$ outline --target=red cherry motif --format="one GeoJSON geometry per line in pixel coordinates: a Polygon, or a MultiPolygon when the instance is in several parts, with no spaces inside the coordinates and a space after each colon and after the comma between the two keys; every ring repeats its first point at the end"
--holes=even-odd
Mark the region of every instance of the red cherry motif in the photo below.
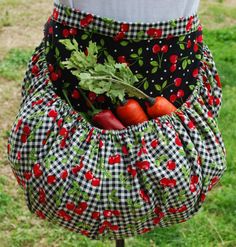
{"type": "Polygon", "coordinates": [[[176,64],[172,64],[170,68],[170,72],[172,73],[176,70],[177,66],[176,64]]]}
{"type": "Polygon", "coordinates": [[[93,17],[92,14],[88,14],[87,16],[80,20],[80,26],[82,27],[86,27],[93,21],[93,17]]]}
{"type": "Polygon", "coordinates": [[[66,221],[69,221],[73,218],[63,210],[62,209],[57,211],[57,215],[62,218],[66,221]]]}
{"type": "Polygon", "coordinates": [[[122,153],[126,155],[130,154],[129,153],[127,146],[125,144],[123,145],[122,146],[122,153]]]}
{"type": "Polygon", "coordinates": [[[100,217],[100,212],[92,212],[92,214],[91,218],[98,220],[100,217]]]}
{"type": "Polygon", "coordinates": [[[176,145],[180,146],[181,148],[182,144],[182,143],[179,137],[177,136],[179,135],[176,135],[175,140],[176,145]]]}
{"type": "Polygon", "coordinates": [[[120,31],[123,32],[128,32],[129,30],[129,24],[127,23],[121,23],[120,27],[120,31]]]}
{"type": "Polygon", "coordinates": [[[65,137],[67,137],[69,133],[67,129],[64,127],[62,127],[59,131],[59,135],[65,137]]]}
{"type": "Polygon", "coordinates": [[[196,40],[197,40],[198,43],[202,43],[203,41],[203,36],[201,35],[199,35],[196,40]]]}
{"type": "Polygon", "coordinates": [[[217,74],[215,76],[215,80],[217,81],[217,85],[220,89],[222,86],[220,79],[219,74],[217,74]]]}
{"type": "Polygon", "coordinates": [[[147,30],[147,35],[152,37],[155,38],[160,38],[162,35],[162,29],[150,28],[147,30]]]}
{"type": "Polygon", "coordinates": [[[114,216],[119,217],[121,214],[120,210],[113,210],[112,213],[114,216]]]}
{"type": "Polygon", "coordinates": [[[140,231],[140,234],[143,234],[148,232],[152,229],[146,227],[144,228],[140,231]]]}
{"type": "Polygon", "coordinates": [[[127,169],[128,173],[130,173],[132,177],[134,177],[138,174],[137,173],[136,169],[134,169],[133,170],[132,165],[128,165],[127,169]]]}
{"type": "Polygon", "coordinates": [[[62,148],[62,149],[66,147],[67,146],[66,139],[67,138],[63,138],[60,143],[60,148],[62,148]]]}
{"type": "Polygon", "coordinates": [[[53,109],[49,111],[48,116],[54,119],[54,121],[55,121],[58,114],[56,110],[53,109]]]}
{"type": "Polygon", "coordinates": [[[75,209],[76,205],[72,202],[67,202],[66,204],[66,208],[69,210],[73,211],[75,209]]]}
{"type": "Polygon", "coordinates": [[[52,72],[50,75],[51,80],[54,81],[58,80],[59,76],[59,74],[55,72],[52,72]]]}
{"type": "Polygon", "coordinates": [[[115,40],[113,41],[119,41],[123,39],[124,39],[125,35],[125,32],[119,31],[121,32],[119,32],[115,35],[113,39],[115,40]]]}
{"type": "Polygon", "coordinates": [[[77,29],[75,28],[70,28],[69,30],[69,34],[73,36],[77,35],[77,29]]]}
{"type": "Polygon", "coordinates": [[[192,44],[190,39],[189,41],[188,39],[187,44],[187,48],[190,48],[192,44]]]}
{"type": "Polygon", "coordinates": [[[195,128],[195,124],[191,119],[188,123],[188,127],[191,129],[194,129],[195,128]]]}
{"type": "Polygon", "coordinates": [[[43,188],[39,188],[39,200],[38,198],[39,203],[44,204],[46,201],[46,194],[44,189],[43,188]]]}
{"type": "Polygon", "coordinates": [[[141,147],[137,154],[139,156],[140,156],[144,153],[147,153],[147,151],[145,147],[141,147]]]}
{"type": "Polygon", "coordinates": [[[194,69],[194,71],[192,72],[192,76],[195,78],[198,76],[199,72],[198,68],[194,69]]]}
{"type": "Polygon", "coordinates": [[[203,192],[200,196],[201,203],[202,202],[204,202],[206,197],[206,196],[203,192]]]}
{"type": "Polygon", "coordinates": [[[166,53],[167,53],[168,49],[168,45],[163,45],[161,48],[161,52],[166,53]]]}
{"type": "Polygon", "coordinates": [[[180,98],[184,97],[184,91],[181,89],[180,88],[177,92],[177,97],[180,98]]]}
{"type": "Polygon", "coordinates": [[[92,172],[93,171],[87,171],[84,176],[86,176],[84,177],[88,180],[92,180],[94,176],[92,172]]]}
{"type": "Polygon", "coordinates": [[[160,49],[160,45],[156,44],[152,47],[152,51],[155,55],[156,54],[159,52],[160,52],[161,48],[160,49]]]}
{"type": "Polygon", "coordinates": [[[174,179],[169,179],[164,177],[164,179],[163,177],[160,181],[160,184],[164,186],[165,187],[171,187],[172,188],[176,186],[176,180],[174,179]]]}
{"type": "Polygon", "coordinates": [[[83,235],[87,236],[91,233],[87,230],[82,230],[79,232],[83,235]]]}
{"type": "Polygon", "coordinates": [[[174,103],[176,101],[177,97],[175,94],[171,94],[170,97],[170,102],[174,103]]]}
{"type": "Polygon", "coordinates": [[[60,128],[63,122],[63,118],[60,118],[57,123],[57,126],[60,128]]]}
{"type": "Polygon", "coordinates": [[[79,209],[80,207],[84,212],[86,210],[88,206],[87,202],[80,202],[78,205],[79,209]]]}
{"type": "Polygon", "coordinates": [[[110,210],[104,210],[103,213],[104,217],[108,218],[112,216],[112,211],[110,210]]]}
{"type": "Polygon", "coordinates": [[[182,78],[176,78],[174,81],[175,86],[178,87],[180,86],[182,82],[182,78]]]}
{"type": "Polygon", "coordinates": [[[189,32],[191,30],[193,22],[193,16],[191,16],[188,21],[187,25],[186,26],[186,31],[189,32]]]}
{"type": "Polygon", "coordinates": [[[39,105],[43,103],[44,101],[44,99],[42,99],[32,102],[32,106],[37,105],[39,105]]]}
{"type": "Polygon", "coordinates": [[[17,153],[17,160],[20,160],[21,158],[21,154],[19,150],[17,153]]]}
{"type": "Polygon", "coordinates": [[[148,194],[146,193],[144,189],[140,189],[139,194],[143,201],[147,203],[150,203],[150,198],[148,194]]]}
{"type": "Polygon", "coordinates": [[[101,140],[99,140],[99,148],[102,148],[103,146],[103,141],[101,140]]]}
{"type": "Polygon", "coordinates": [[[100,179],[98,178],[93,178],[91,184],[96,187],[98,187],[100,184],[100,179]]]}
{"type": "Polygon", "coordinates": [[[24,176],[27,181],[30,180],[31,176],[32,178],[32,173],[30,172],[24,172],[23,176],[24,176]]]}
{"type": "Polygon", "coordinates": [[[7,153],[9,154],[11,150],[11,146],[8,142],[7,147],[7,153]]]}
{"type": "Polygon", "coordinates": [[[198,50],[199,49],[198,44],[199,43],[195,42],[193,48],[194,52],[196,53],[198,50]]]}
{"type": "Polygon", "coordinates": [[[64,38],[68,38],[69,34],[70,34],[68,29],[63,29],[62,34],[62,35],[64,38]]]}
{"type": "Polygon", "coordinates": [[[170,208],[167,210],[171,213],[179,213],[183,212],[187,210],[187,206],[185,205],[182,206],[178,208],[170,208]]]}
{"type": "Polygon", "coordinates": [[[59,11],[55,8],[54,7],[53,13],[53,17],[56,21],[57,20],[59,15],[59,11]]]}
{"type": "Polygon", "coordinates": [[[156,140],[152,140],[151,145],[152,148],[156,148],[158,145],[158,140],[154,139],[156,140]]]}
{"type": "Polygon", "coordinates": [[[52,184],[56,182],[56,176],[54,175],[48,175],[47,180],[48,184],[52,184]]]}
{"type": "Polygon", "coordinates": [[[130,64],[126,61],[126,57],[122,55],[121,57],[120,55],[117,59],[118,62],[120,63],[124,63],[128,65],[130,64]]]}
{"type": "Polygon", "coordinates": [[[36,76],[37,74],[38,76],[39,71],[39,67],[36,65],[34,65],[31,70],[32,74],[36,76]]]}
{"type": "Polygon", "coordinates": [[[135,164],[135,166],[138,166],[136,167],[142,170],[148,170],[150,167],[150,163],[147,161],[137,161],[135,164]]]}
{"type": "Polygon", "coordinates": [[[20,118],[18,121],[18,122],[15,128],[15,132],[17,132],[23,122],[24,121],[20,118]]]}
{"type": "Polygon", "coordinates": [[[83,167],[84,166],[82,160],[79,165],[73,166],[71,170],[74,175],[76,175],[83,167]]]}
{"type": "Polygon", "coordinates": [[[171,57],[169,58],[171,63],[173,64],[177,63],[178,59],[178,55],[172,54],[174,55],[169,56],[171,57]]]}
{"type": "Polygon", "coordinates": [[[80,98],[80,94],[78,90],[76,89],[74,89],[71,95],[72,98],[78,100],[80,98]]]}
{"type": "Polygon", "coordinates": [[[68,176],[68,171],[67,170],[63,170],[60,174],[61,179],[65,180],[68,176]]]}
{"type": "Polygon", "coordinates": [[[176,164],[173,160],[169,160],[166,165],[167,169],[170,170],[174,170],[176,168],[176,164]]]}
{"type": "Polygon", "coordinates": [[[110,226],[110,229],[113,231],[118,231],[119,230],[119,226],[117,225],[114,225],[110,226]]]}
{"type": "Polygon", "coordinates": [[[38,61],[39,57],[39,55],[37,54],[35,55],[33,55],[32,60],[33,63],[36,63],[38,61]]]}
{"type": "Polygon", "coordinates": [[[41,169],[41,167],[39,163],[35,164],[33,167],[33,171],[34,175],[36,178],[40,177],[43,173],[41,169]]]}
{"type": "Polygon", "coordinates": [[[110,156],[108,162],[109,164],[113,164],[120,163],[121,159],[120,155],[118,154],[116,155],[110,156]]]}
{"type": "Polygon", "coordinates": [[[38,210],[35,212],[38,217],[42,219],[45,219],[46,217],[42,211],[38,210]]]}
{"type": "Polygon", "coordinates": [[[21,141],[22,143],[26,143],[27,141],[27,135],[23,134],[21,136],[21,141]]]}
{"type": "Polygon", "coordinates": [[[87,142],[85,143],[89,143],[91,140],[93,134],[94,128],[92,128],[89,132],[89,133],[85,141],[87,142]]]}

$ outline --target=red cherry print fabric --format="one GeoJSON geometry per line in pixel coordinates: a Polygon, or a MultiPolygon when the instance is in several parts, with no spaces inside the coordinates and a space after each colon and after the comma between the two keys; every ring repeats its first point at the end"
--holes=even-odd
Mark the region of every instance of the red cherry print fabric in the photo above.
{"type": "MultiPolygon", "coordinates": [[[[22,101],[16,119],[12,125],[7,145],[7,156],[17,182],[24,192],[27,205],[31,213],[40,219],[51,221],[67,229],[92,239],[120,239],[147,233],[158,227],[165,227],[185,222],[197,213],[207,199],[207,195],[218,184],[226,169],[226,152],[221,134],[217,124],[217,119],[222,103],[222,83],[211,53],[202,38],[202,29],[196,16],[151,25],[135,23],[122,23],[59,5],[55,5],[53,12],[45,26],[44,38],[36,48],[29,61],[22,84],[22,101]],[[138,86],[148,94],[154,96],[163,94],[179,109],[170,116],[163,116],[138,125],[134,125],[119,131],[99,129],[92,125],[84,119],[79,110],[88,110],[88,106],[83,102],[77,87],[77,82],[69,70],[65,70],[60,63],[70,55],[57,40],[74,37],[86,54],[89,39],[95,41],[100,47],[99,62],[103,62],[108,54],[112,55],[118,62],[127,63],[142,82],[138,86]],[[68,105],[62,95],[62,89],[67,92],[73,106],[68,105]]],[[[96,107],[107,107],[111,104],[104,95],[96,95],[92,92],[85,92],[96,107]]]]}

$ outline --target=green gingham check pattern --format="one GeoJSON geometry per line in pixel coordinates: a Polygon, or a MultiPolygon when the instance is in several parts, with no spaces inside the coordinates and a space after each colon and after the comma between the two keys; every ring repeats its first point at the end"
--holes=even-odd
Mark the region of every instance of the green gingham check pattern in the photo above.
{"type": "Polygon", "coordinates": [[[217,126],[216,117],[220,109],[220,105],[209,104],[209,93],[221,99],[222,92],[215,78],[217,72],[211,53],[205,44],[203,48],[204,59],[208,65],[202,63],[199,69],[199,82],[189,99],[180,107],[178,112],[182,114],[183,119],[176,113],[147,121],[141,124],[129,127],[119,131],[114,130],[106,131],[94,127],[66,104],[61,98],[57,97],[50,79],[45,58],[44,40],[40,45],[36,48],[28,66],[22,86],[22,102],[16,119],[12,126],[8,142],[8,159],[19,184],[24,189],[28,207],[31,212],[71,230],[85,235],[92,239],[117,239],[134,236],[151,230],[157,227],[164,227],[183,222],[191,218],[201,207],[205,196],[214,184],[215,178],[220,179],[226,169],[225,150],[223,141],[217,126]],[[136,168],[138,174],[133,178],[127,171],[128,164],[135,168],[136,161],[144,160],[149,162],[150,168],[146,170],[136,168]],[[89,170],[102,181],[99,186],[93,186],[86,180],[85,175],[89,170]],[[72,130],[67,138],[67,148],[60,148],[62,137],[59,133],[61,127],[72,130]],[[73,202],[77,205],[86,202],[87,208],[83,213],[79,213],[67,207],[67,202],[73,202]],[[165,177],[174,178],[177,182],[175,187],[164,187],[159,183],[165,177]],[[24,124],[28,126],[32,132],[25,143],[20,142],[24,124]],[[109,156],[119,154],[121,158],[121,163],[112,165],[108,163],[109,156]],[[139,194],[140,189],[145,189],[150,198],[149,204],[142,200],[139,194]],[[119,210],[120,215],[107,217],[102,213],[108,209],[119,210]],[[190,191],[192,175],[199,176],[195,191],[190,191]],[[147,153],[143,153],[141,157],[137,155],[142,143],[141,137],[145,140],[147,153]],[[168,170],[165,162],[169,160],[175,160],[177,169],[168,170]],[[203,76],[212,82],[210,92],[204,85],[203,76]],[[129,147],[129,155],[122,153],[120,147],[125,144],[129,147]],[[37,176],[34,170],[35,164],[40,164],[41,175],[37,176]],[[31,70],[36,63],[39,69],[39,73],[35,76],[31,70]],[[81,158],[83,166],[77,173],[73,172],[73,168],[81,164],[81,158]],[[101,214],[99,219],[94,219],[90,216],[96,211],[101,214]],[[67,170],[68,176],[62,180],[61,172],[67,170]],[[150,145],[154,139],[158,140],[158,144],[155,148],[150,145]],[[57,113],[54,118],[49,117],[49,112],[53,110],[57,113]],[[48,183],[49,176],[55,176],[54,183],[48,183]],[[195,128],[190,128],[188,124],[191,119],[195,124],[195,128]],[[15,131],[20,118],[23,122],[17,131],[15,131]],[[32,59],[35,54],[39,58],[35,64],[32,59]],[[49,130],[51,131],[47,142],[43,144],[49,130]],[[31,105],[40,99],[44,100],[39,104],[31,105]],[[181,145],[176,144],[176,137],[181,141],[181,145]],[[91,140],[87,139],[93,129],[91,140]],[[57,122],[63,120],[60,128],[57,122]],[[104,146],[99,147],[100,140],[104,146]],[[113,190],[117,193],[112,195],[113,190]],[[177,208],[177,212],[172,211],[177,208]]]}

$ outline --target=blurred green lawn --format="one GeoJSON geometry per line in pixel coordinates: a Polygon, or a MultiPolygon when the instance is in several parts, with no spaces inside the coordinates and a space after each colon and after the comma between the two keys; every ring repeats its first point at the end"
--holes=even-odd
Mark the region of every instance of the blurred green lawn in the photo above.
{"type": "MultiPolygon", "coordinates": [[[[126,246],[130,247],[165,246],[187,246],[205,247],[216,246],[236,246],[236,187],[235,183],[236,157],[235,149],[236,145],[236,27],[236,3],[232,6],[233,1],[221,1],[204,1],[200,13],[203,20],[204,32],[204,38],[212,52],[220,75],[223,87],[223,103],[218,121],[226,147],[228,168],[220,182],[209,194],[201,210],[191,220],[173,227],[159,229],[134,238],[126,239],[126,246]]],[[[18,108],[20,100],[20,84],[29,58],[32,52],[33,47],[30,48],[26,46],[9,49],[0,61],[0,102],[1,106],[0,115],[0,196],[0,247],[42,247],[47,246],[54,247],[58,246],[63,247],[71,246],[88,247],[106,247],[115,246],[113,241],[91,241],[86,238],[39,219],[35,216],[29,213],[24,200],[23,192],[19,188],[11,172],[6,156],[6,143],[9,130],[18,108]]],[[[9,15],[4,12],[8,17],[0,20],[0,34],[7,26],[16,25],[9,15]]],[[[7,3],[17,9],[20,3],[27,3],[24,1],[11,0],[7,3]]],[[[6,1],[1,1],[0,9],[6,7],[6,1]]],[[[1,41],[1,46],[5,44],[1,41]]]]}

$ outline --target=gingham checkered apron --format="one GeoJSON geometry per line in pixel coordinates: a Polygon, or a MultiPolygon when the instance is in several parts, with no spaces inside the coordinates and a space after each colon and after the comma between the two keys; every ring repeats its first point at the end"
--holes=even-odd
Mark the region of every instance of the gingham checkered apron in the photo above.
{"type": "MultiPolygon", "coordinates": [[[[196,85],[190,96],[174,113],[153,119],[137,125],[133,125],[121,130],[102,130],[87,122],[83,117],[56,94],[50,78],[45,55],[45,43],[43,39],[32,55],[22,85],[22,101],[17,115],[10,132],[7,151],[12,170],[19,184],[24,190],[27,203],[29,210],[41,218],[54,222],[73,231],[84,235],[91,239],[119,239],[145,233],[159,227],[164,227],[183,222],[191,218],[201,207],[207,194],[220,179],[226,169],[226,153],[221,134],[218,128],[217,119],[221,105],[222,91],[220,79],[211,53],[206,44],[203,44],[202,56],[196,85]]],[[[126,35],[127,39],[137,38],[144,39],[149,39],[146,30],[152,28],[163,31],[157,39],[165,38],[169,35],[178,36],[192,32],[199,27],[198,16],[194,16],[166,22],[150,23],[130,23],[130,28],[126,35]],[[191,18],[191,26],[186,28],[189,24],[191,18]]],[[[79,28],[89,13],[68,8],[55,4],[54,12],[51,17],[59,23],[65,22],[72,27],[79,28]]],[[[117,35],[121,23],[114,21],[112,28],[106,28],[107,19],[93,15],[93,21],[86,27],[88,31],[96,29],[102,35],[113,36],[117,35]]]]}

